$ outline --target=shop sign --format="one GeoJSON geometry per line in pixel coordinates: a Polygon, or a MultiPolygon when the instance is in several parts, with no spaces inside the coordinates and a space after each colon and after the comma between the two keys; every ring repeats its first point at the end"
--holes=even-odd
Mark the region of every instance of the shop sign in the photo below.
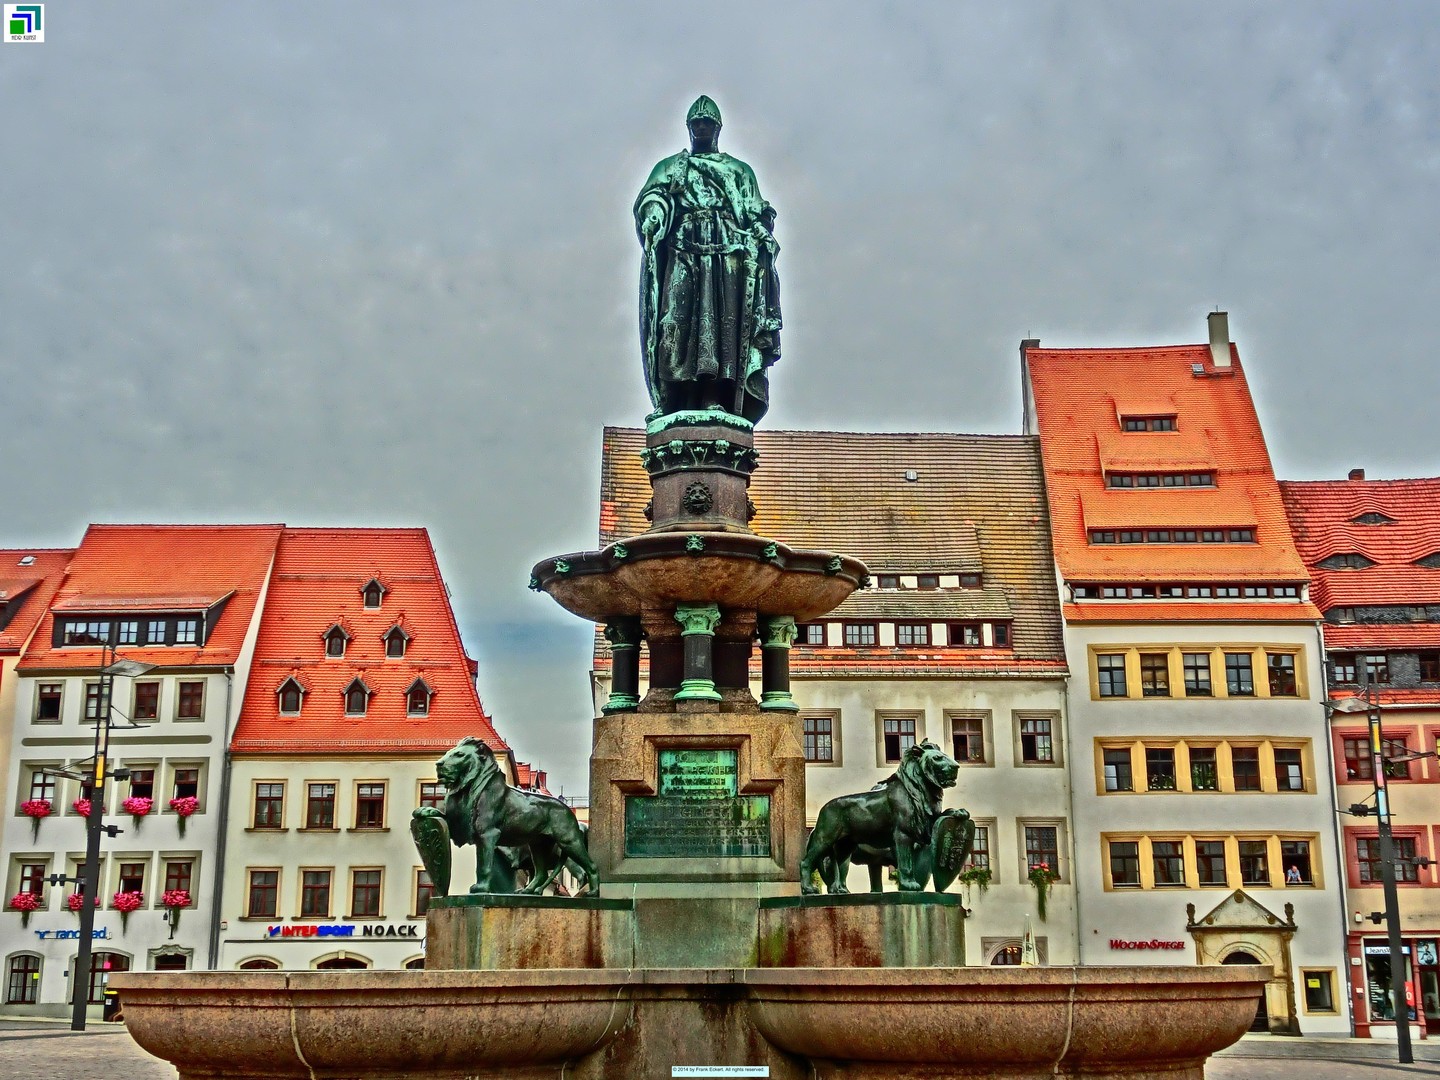
{"type": "Polygon", "coordinates": [[[1437,941],[1433,939],[1427,939],[1416,942],[1417,954],[1417,962],[1423,966],[1433,966],[1437,964],[1437,941]]]}
{"type": "Polygon", "coordinates": [[[1140,940],[1110,939],[1109,944],[1112,949],[1125,950],[1183,950],[1186,946],[1186,942],[1179,940],[1162,940],[1158,939],[1140,940]]]}
{"type": "MultiPolygon", "coordinates": [[[[1376,945],[1367,944],[1363,946],[1363,951],[1366,956],[1391,956],[1391,950],[1388,944],[1376,945]]],[[[1403,955],[1409,956],[1411,952],[1410,946],[1402,946],[1402,951],[1403,955]]]]}
{"type": "MultiPolygon", "coordinates": [[[[60,930],[35,930],[36,937],[41,940],[78,940],[81,932],[77,929],[62,929],[60,930]]],[[[107,928],[97,928],[92,931],[92,940],[105,940],[111,937],[107,928]]]]}
{"type": "Polygon", "coordinates": [[[288,926],[276,925],[267,927],[266,936],[270,938],[362,937],[369,938],[419,938],[421,928],[418,924],[396,925],[374,924],[350,925],[332,924],[300,924],[288,926]]]}

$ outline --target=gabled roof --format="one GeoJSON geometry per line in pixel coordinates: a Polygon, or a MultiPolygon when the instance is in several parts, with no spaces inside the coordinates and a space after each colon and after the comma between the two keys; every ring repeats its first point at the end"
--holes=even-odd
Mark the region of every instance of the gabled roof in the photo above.
{"type": "MultiPolygon", "coordinates": [[[[837,671],[837,664],[859,663],[868,673],[909,670],[919,662],[946,672],[1053,674],[1065,672],[1062,634],[1036,439],[1003,435],[854,433],[821,431],[758,431],[754,436],[761,463],[751,478],[750,497],[757,509],[751,529],[795,547],[824,549],[861,559],[872,573],[983,573],[983,589],[860,590],[826,618],[1013,619],[1013,651],[949,649],[793,649],[792,673],[837,671]]],[[[643,532],[648,526],[642,511],[652,492],[639,456],[645,439],[639,430],[606,427],[602,452],[600,543],[643,532]]],[[[596,664],[608,663],[608,644],[597,636],[596,664]]]]}
{"type": "Polygon", "coordinates": [[[252,669],[231,749],[242,755],[441,753],[469,734],[479,737],[497,751],[509,751],[482,707],[427,530],[422,529],[286,529],[280,540],[259,629],[252,669]],[[290,676],[298,679],[307,690],[299,716],[280,716],[276,691],[290,676]],[[407,717],[405,694],[419,677],[435,690],[427,718],[407,717]],[[371,693],[365,717],[344,716],[343,690],[359,677],[371,693]],[[413,635],[404,658],[386,659],[383,634],[400,619],[413,635]],[[323,633],[339,622],[353,633],[343,658],[324,657],[323,633]],[[388,591],[381,609],[364,609],[361,588],[380,567],[388,591]]]}
{"type": "Polygon", "coordinates": [[[54,595],[63,582],[64,572],[74,553],[74,549],[0,549],[0,602],[4,602],[6,610],[0,617],[0,655],[14,655],[24,648],[32,633],[44,617],[54,595]]]}
{"type": "MultiPolygon", "coordinates": [[[[51,604],[51,611],[86,611],[199,610],[230,597],[202,647],[124,647],[123,656],[163,667],[229,665],[236,663],[283,526],[277,525],[113,525],[91,524],[70,561],[65,580],[51,604]]],[[[101,663],[100,647],[53,647],[54,615],[47,612],[20,664],[21,669],[94,669],[101,663]]]]}
{"type": "MultiPolygon", "coordinates": [[[[1040,441],[1057,564],[1066,580],[1077,582],[1303,582],[1307,575],[1293,544],[1278,487],[1237,350],[1231,345],[1231,368],[1215,368],[1208,344],[1122,349],[1051,349],[1032,347],[1025,350],[1025,375],[1040,441]],[[1088,530],[1254,527],[1257,543],[1213,544],[1091,544],[1088,530]],[[1200,471],[1214,474],[1216,487],[1106,488],[1105,470],[1165,473],[1200,471]],[[1124,432],[1121,417],[1158,414],[1176,416],[1176,431],[1124,432]]],[[[1264,612],[1288,621],[1296,613],[1265,605],[1264,612]]],[[[1296,604],[1305,617],[1314,618],[1313,607],[1296,604]]],[[[1149,618],[1168,621],[1173,616],[1156,610],[1149,618]]]]}
{"type": "MultiPolygon", "coordinates": [[[[1312,569],[1314,600],[1322,608],[1400,605],[1440,605],[1440,568],[1422,566],[1417,561],[1440,550],[1440,478],[1396,480],[1285,481],[1280,484],[1300,555],[1312,569]],[[1362,569],[1322,569],[1318,565],[1333,554],[1357,552],[1376,564],[1362,569]],[[1381,514],[1393,524],[1356,524],[1353,519],[1372,513],[1381,514]]],[[[1349,634],[1361,627],[1334,627],[1349,634]]]]}

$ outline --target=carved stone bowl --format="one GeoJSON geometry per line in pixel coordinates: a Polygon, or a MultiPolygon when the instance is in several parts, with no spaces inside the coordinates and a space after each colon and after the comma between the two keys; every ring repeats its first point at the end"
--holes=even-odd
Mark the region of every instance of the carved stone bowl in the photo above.
{"type": "Polygon", "coordinates": [[[671,608],[680,603],[716,602],[724,610],[754,610],[763,615],[792,615],[800,622],[812,620],[834,609],[869,577],[864,563],[828,552],[798,549],[752,534],[705,532],[644,533],[597,550],[559,556],[539,562],[532,570],[532,586],[548,593],[566,610],[597,623],[614,616],[639,615],[642,611],[671,608]]]}

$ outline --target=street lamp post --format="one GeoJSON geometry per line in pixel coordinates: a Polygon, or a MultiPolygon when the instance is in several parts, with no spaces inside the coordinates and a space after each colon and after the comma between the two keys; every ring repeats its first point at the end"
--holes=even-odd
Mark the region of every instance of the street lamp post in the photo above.
{"type": "Polygon", "coordinates": [[[79,882],[79,893],[81,897],[79,939],[72,985],[72,1030],[85,1031],[89,991],[90,971],[96,902],[99,896],[99,858],[102,832],[116,828],[102,825],[102,819],[108,768],[107,758],[112,718],[112,704],[114,681],[117,676],[133,678],[152,670],[156,666],[130,660],[114,659],[114,646],[107,644],[102,652],[102,662],[108,650],[113,662],[101,668],[101,686],[96,718],[95,749],[90,780],[90,805],[86,823],[86,855],[79,882]]]}
{"type": "Polygon", "coordinates": [[[1400,1063],[1413,1063],[1408,1002],[1405,994],[1407,967],[1403,952],[1396,868],[1396,853],[1392,832],[1380,707],[1374,699],[1368,680],[1361,683],[1361,696],[1341,699],[1332,706],[1334,711],[1344,713],[1366,712],[1372,767],[1372,779],[1377,819],[1385,918],[1390,956],[1390,988],[1397,1035],[1398,1059],[1400,1063]]]}

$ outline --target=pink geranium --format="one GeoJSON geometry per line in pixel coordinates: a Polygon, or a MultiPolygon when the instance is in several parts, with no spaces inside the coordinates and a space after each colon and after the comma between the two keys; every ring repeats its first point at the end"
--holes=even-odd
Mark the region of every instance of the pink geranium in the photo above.
{"type": "Polygon", "coordinates": [[[18,910],[24,912],[32,912],[38,910],[41,906],[41,897],[37,894],[29,892],[20,892],[10,898],[8,906],[13,910],[18,910]]]}
{"type": "Polygon", "coordinates": [[[112,908],[123,913],[131,912],[143,906],[144,898],[142,893],[137,891],[116,892],[112,898],[112,908]]]}
{"type": "Polygon", "coordinates": [[[92,808],[92,803],[89,798],[78,798],[72,803],[72,807],[78,815],[89,818],[92,808]]]}
{"type": "Polygon", "coordinates": [[[21,804],[21,812],[25,815],[38,820],[53,814],[53,807],[51,801],[46,799],[32,799],[21,804]]]}
{"type": "Polygon", "coordinates": [[[153,799],[147,797],[134,796],[124,799],[121,805],[123,811],[137,818],[150,814],[153,808],[153,799]]]}
{"type": "Polygon", "coordinates": [[[183,818],[191,816],[198,810],[199,802],[198,798],[194,796],[187,796],[170,800],[169,807],[178,815],[183,818]]]}
{"type": "Polygon", "coordinates": [[[191,905],[192,901],[189,891],[182,889],[166,890],[162,897],[162,903],[164,907],[174,909],[187,907],[191,905]]]}
{"type": "MultiPolygon", "coordinates": [[[[83,906],[83,898],[79,892],[68,894],[66,903],[68,908],[71,912],[79,912],[83,906]]],[[[94,906],[99,906],[100,900],[98,896],[94,899],[94,906]]]]}

